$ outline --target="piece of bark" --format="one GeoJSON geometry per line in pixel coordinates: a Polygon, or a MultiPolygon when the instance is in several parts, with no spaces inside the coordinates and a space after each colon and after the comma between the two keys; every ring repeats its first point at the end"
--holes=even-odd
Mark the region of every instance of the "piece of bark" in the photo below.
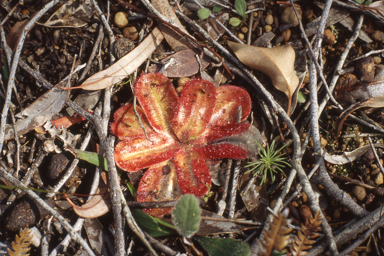
{"type": "MultiPolygon", "coordinates": [[[[188,42],[186,38],[176,32],[172,29],[165,25],[166,24],[159,23],[159,27],[164,37],[167,42],[176,52],[179,51],[187,49],[192,47],[188,42]]],[[[172,21],[186,33],[188,34],[188,33],[183,26],[177,17],[172,8],[169,4],[168,0],[152,0],[151,2],[156,9],[167,18],[172,21]]]]}

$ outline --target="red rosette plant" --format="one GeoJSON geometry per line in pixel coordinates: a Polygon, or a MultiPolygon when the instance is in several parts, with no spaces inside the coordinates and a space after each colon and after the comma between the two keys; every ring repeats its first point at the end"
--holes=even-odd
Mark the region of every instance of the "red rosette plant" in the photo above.
{"type": "MultiPolygon", "coordinates": [[[[121,141],[115,146],[115,160],[118,167],[129,172],[134,172],[145,168],[149,168],[141,179],[137,192],[137,202],[156,202],[174,200],[183,194],[193,194],[198,197],[204,196],[210,190],[211,182],[209,170],[209,160],[213,160],[226,158],[241,159],[249,158],[255,153],[239,137],[251,130],[251,125],[245,122],[251,112],[251,100],[248,92],[241,88],[229,85],[217,87],[204,79],[192,79],[185,85],[179,95],[170,81],[163,75],[156,73],[143,74],[137,81],[134,92],[140,105],[135,107],[141,120],[142,126],[135,114],[132,104],[123,106],[115,112],[111,130],[121,141]],[[241,108],[241,119],[237,121],[238,113],[241,108]]],[[[171,208],[163,208],[159,209],[144,209],[145,212],[158,217],[170,212],[171,208]]]]}

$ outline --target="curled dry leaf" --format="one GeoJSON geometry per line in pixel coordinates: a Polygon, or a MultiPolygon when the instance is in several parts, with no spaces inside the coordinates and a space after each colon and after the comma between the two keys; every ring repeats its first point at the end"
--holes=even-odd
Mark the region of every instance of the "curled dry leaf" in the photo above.
{"type": "Polygon", "coordinates": [[[336,128],[335,137],[336,143],[338,140],[338,138],[344,123],[345,119],[354,111],[361,108],[366,107],[377,108],[384,107],[384,96],[381,97],[373,98],[371,98],[371,99],[353,104],[348,108],[343,111],[338,118],[338,122],[336,128]]]}
{"type": "Polygon", "coordinates": [[[14,138],[14,133],[13,129],[15,129],[17,134],[20,135],[24,134],[44,124],[60,111],[65,103],[68,96],[68,92],[54,87],[34,101],[33,103],[21,112],[15,115],[17,117],[22,119],[16,121],[14,126],[7,125],[5,129],[5,141],[14,138]]]}
{"type": "Polygon", "coordinates": [[[67,196],[65,196],[68,202],[72,205],[74,210],[77,215],[83,218],[96,218],[101,216],[107,213],[111,207],[111,203],[110,199],[109,190],[107,186],[105,185],[100,185],[96,192],[96,195],[92,197],[92,199],[88,201],[88,202],[81,206],[78,206],[73,203],[67,196]]]}
{"type": "MultiPolygon", "coordinates": [[[[190,46],[183,36],[177,33],[171,28],[170,28],[164,24],[160,23],[159,27],[164,37],[167,42],[175,51],[179,51],[184,50],[190,48],[190,46]]],[[[172,8],[170,5],[168,0],[152,0],[152,3],[155,8],[162,14],[180,28],[186,33],[189,34],[185,29],[177,17],[172,8]]]]}
{"type": "Polygon", "coordinates": [[[370,99],[384,96],[384,65],[376,65],[376,69],[375,73],[374,81],[369,83],[360,82],[355,75],[351,74],[347,74],[342,77],[336,88],[337,95],[337,100],[342,104],[344,103],[349,105],[358,101],[365,101],[370,99]]]}
{"type": "MultiPolygon", "coordinates": [[[[369,145],[365,145],[363,146],[358,148],[350,152],[345,152],[344,151],[342,155],[331,155],[327,153],[325,155],[324,160],[332,164],[342,165],[348,163],[349,163],[355,160],[369,150],[372,147],[369,145]]],[[[375,144],[372,146],[377,147],[384,148],[384,144],[375,144]]]]}
{"type": "Polygon", "coordinates": [[[129,53],[114,64],[108,68],[102,71],[95,74],[89,78],[79,86],[70,88],[68,89],[100,90],[107,88],[113,85],[122,81],[126,77],[137,69],[152,53],[160,43],[163,39],[163,36],[159,29],[155,28],[147,37],[142,43],[129,53]]]}
{"type": "MultiPolygon", "coordinates": [[[[199,64],[196,59],[195,55],[202,52],[197,49],[187,49],[178,52],[169,56],[161,61],[164,64],[173,59],[171,64],[162,72],[163,75],[169,77],[188,77],[198,73],[199,71],[199,64]]],[[[150,66],[148,71],[154,73],[152,72],[157,72],[161,69],[163,65],[155,64],[150,66]]],[[[201,58],[202,67],[205,68],[209,65],[209,59],[205,56],[201,58]]]]}
{"type": "Polygon", "coordinates": [[[299,79],[294,71],[295,52],[291,46],[284,46],[272,48],[264,48],[241,44],[228,41],[228,44],[239,59],[243,63],[251,68],[261,71],[270,77],[275,88],[285,93],[288,98],[288,103],[287,112],[290,112],[292,100],[292,96],[299,84],[299,79]]]}

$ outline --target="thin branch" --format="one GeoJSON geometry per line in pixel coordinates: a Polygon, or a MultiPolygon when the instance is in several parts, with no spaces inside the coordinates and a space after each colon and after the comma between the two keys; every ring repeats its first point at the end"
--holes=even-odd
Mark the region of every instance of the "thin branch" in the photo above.
{"type": "MultiPolygon", "coordinates": [[[[26,189],[25,193],[38,204],[52,215],[55,217],[56,221],[58,221],[71,236],[73,240],[84,248],[88,254],[92,256],[96,255],[94,253],[85,240],[82,239],[82,238],[73,228],[62,215],[60,215],[57,211],[52,208],[34,192],[32,190],[26,189]]],[[[2,178],[15,185],[15,186],[22,187],[26,188],[27,187],[25,185],[11,175],[1,166],[0,167],[0,174],[2,178]]]]}
{"type": "Polygon", "coordinates": [[[19,42],[16,48],[15,53],[13,57],[12,65],[10,67],[10,71],[8,83],[7,88],[6,99],[3,108],[1,116],[0,127],[0,151],[2,151],[4,143],[5,131],[8,113],[11,102],[12,93],[12,89],[15,85],[15,77],[18,65],[19,60],[25,40],[28,32],[43,15],[51,8],[55,5],[61,1],[59,0],[53,0],[45,5],[41,10],[36,13],[26,25],[20,33],[19,42]]]}

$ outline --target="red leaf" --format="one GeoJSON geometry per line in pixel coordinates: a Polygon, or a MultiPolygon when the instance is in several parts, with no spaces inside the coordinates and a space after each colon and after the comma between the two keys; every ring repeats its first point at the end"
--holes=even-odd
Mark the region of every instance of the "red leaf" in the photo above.
{"type": "Polygon", "coordinates": [[[180,150],[175,154],[174,161],[176,169],[179,185],[184,194],[193,194],[198,197],[205,195],[208,191],[211,186],[211,180],[207,166],[203,157],[194,148],[190,147],[188,148],[184,148],[180,150]]]}
{"type": "MultiPolygon", "coordinates": [[[[170,201],[178,199],[182,194],[182,193],[178,184],[177,179],[175,167],[172,162],[166,162],[165,165],[148,169],[141,179],[137,192],[137,202],[155,202],[170,201]]],[[[171,212],[172,208],[151,208],[149,209],[143,209],[144,212],[153,216],[160,217],[171,212]]]]}
{"type": "Polygon", "coordinates": [[[239,146],[228,143],[216,143],[218,144],[214,144],[208,145],[199,149],[201,155],[206,159],[212,160],[213,159],[221,159],[225,158],[238,159],[245,159],[250,157],[251,153],[243,147],[239,145],[239,146]]]}
{"type": "Polygon", "coordinates": [[[180,101],[173,122],[174,132],[181,142],[187,142],[195,139],[202,134],[207,127],[212,115],[215,106],[216,98],[216,89],[213,84],[205,80],[198,79],[191,80],[185,85],[180,97],[180,101]]]}
{"type": "Polygon", "coordinates": [[[115,148],[115,160],[117,165],[122,169],[126,171],[133,172],[143,169],[170,159],[174,156],[174,154],[180,149],[180,145],[175,142],[172,138],[164,134],[158,133],[153,133],[148,135],[150,140],[146,139],[145,135],[135,136],[137,137],[128,138],[118,143],[115,148]]]}
{"type": "Polygon", "coordinates": [[[171,132],[170,124],[175,110],[178,104],[179,99],[177,94],[172,84],[169,79],[162,75],[158,73],[149,73],[141,76],[137,81],[135,87],[135,94],[144,112],[147,117],[149,122],[155,131],[160,132],[171,132]]]}
{"type": "Polygon", "coordinates": [[[205,134],[206,139],[208,143],[211,142],[221,139],[222,139],[239,134],[245,132],[249,129],[251,125],[247,123],[241,123],[237,124],[233,124],[228,126],[216,126],[210,127],[208,128],[206,133],[205,134]]]}
{"type": "MultiPolygon", "coordinates": [[[[133,110],[133,104],[129,104],[119,108],[114,114],[114,121],[116,122],[111,123],[111,132],[115,135],[120,139],[124,139],[124,138],[136,136],[145,134],[140,125],[139,121],[135,114],[133,110]]],[[[146,117],[140,106],[136,106],[137,113],[138,113],[145,129],[148,134],[154,132],[150,126],[146,117]]]]}
{"type": "Polygon", "coordinates": [[[73,115],[75,116],[69,117],[63,117],[55,120],[50,123],[57,128],[62,127],[67,128],[74,124],[78,123],[79,122],[87,120],[82,116],[77,114],[73,115]]]}
{"type": "Polygon", "coordinates": [[[216,105],[209,125],[226,126],[231,124],[235,124],[237,119],[239,106],[241,106],[242,112],[242,117],[240,121],[241,122],[245,121],[248,117],[250,113],[251,109],[251,100],[249,95],[247,91],[239,87],[230,85],[224,85],[226,86],[221,86],[216,89],[217,94],[217,98],[216,105]]]}

